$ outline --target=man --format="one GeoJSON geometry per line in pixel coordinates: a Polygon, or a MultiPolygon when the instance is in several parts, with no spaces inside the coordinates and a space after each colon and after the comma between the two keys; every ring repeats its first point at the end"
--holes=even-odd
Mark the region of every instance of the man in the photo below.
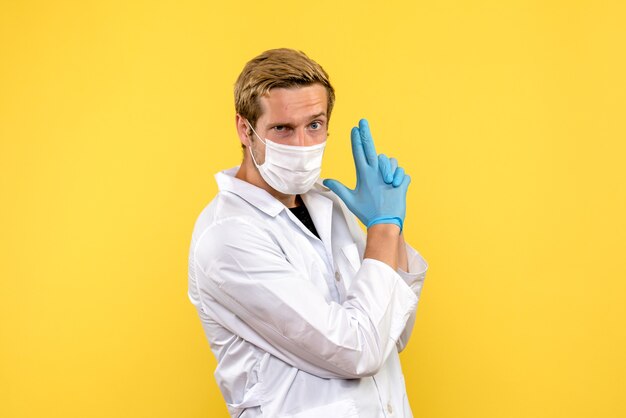
{"type": "Polygon", "coordinates": [[[196,307],[218,365],[214,374],[232,417],[412,417],[398,355],[409,339],[427,266],[422,257],[403,241],[406,193],[410,180],[394,159],[376,153],[367,122],[363,120],[351,131],[352,146],[357,173],[357,185],[354,191],[333,180],[318,181],[335,93],[324,70],[303,53],[284,48],[265,52],[247,63],[235,84],[236,129],[245,153],[240,166],[216,174],[219,193],[199,216],[193,231],[189,262],[189,298],[196,307]],[[367,227],[367,234],[360,228],[354,215],[367,227]]]}

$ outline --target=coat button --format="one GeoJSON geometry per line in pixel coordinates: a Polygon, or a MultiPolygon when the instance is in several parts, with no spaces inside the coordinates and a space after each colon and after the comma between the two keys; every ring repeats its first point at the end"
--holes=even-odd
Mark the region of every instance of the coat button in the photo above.
{"type": "Polygon", "coordinates": [[[387,405],[387,410],[389,414],[392,414],[393,413],[393,409],[391,404],[390,401],[387,405]]]}
{"type": "Polygon", "coordinates": [[[335,273],[335,277],[336,281],[340,281],[341,279],[341,275],[337,270],[335,273]]]}

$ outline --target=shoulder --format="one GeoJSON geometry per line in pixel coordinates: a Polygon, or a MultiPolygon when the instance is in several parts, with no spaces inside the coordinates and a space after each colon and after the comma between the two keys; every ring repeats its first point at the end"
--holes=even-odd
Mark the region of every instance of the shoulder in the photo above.
{"type": "Polygon", "coordinates": [[[244,230],[256,226],[260,227],[266,224],[268,220],[268,215],[258,208],[246,200],[236,194],[225,191],[220,191],[206,207],[201,212],[198,216],[195,222],[192,235],[192,242],[196,242],[200,240],[201,236],[205,234],[208,229],[216,228],[219,229],[244,230]]]}
{"type": "Polygon", "coordinates": [[[267,216],[244,200],[233,194],[220,192],[207,207],[203,210],[195,224],[192,241],[192,251],[196,263],[205,270],[213,263],[229,260],[235,262],[237,258],[246,257],[256,258],[261,252],[272,253],[283,256],[278,243],[268,224],[267,216]]]}

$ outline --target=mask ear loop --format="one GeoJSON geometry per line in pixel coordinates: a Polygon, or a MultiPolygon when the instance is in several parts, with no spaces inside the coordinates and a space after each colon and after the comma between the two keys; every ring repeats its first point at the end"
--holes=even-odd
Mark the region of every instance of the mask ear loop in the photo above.
{"type": "Polygon", "coordinates": [[[259,136],[250,123],[246,118],[246,122],[248,125],[252,130],[259,140],[265,145],[267,145],[266,141],[265,141],[259,136]]]}
{"type": "MultiPolygon", "coordinates": [[[[246,118],[245,120],[248,125],[252,130],[257,137],[263,144],[267,146],[266,142],[261,139],[261,138],[256,132],[250,123],[246,118]]],[[[252,150],[252,144],[250,144],[250,154],[256,167],[260,167],[260,166],[257,162],[254,156],[254,154],[252,150]]]]}

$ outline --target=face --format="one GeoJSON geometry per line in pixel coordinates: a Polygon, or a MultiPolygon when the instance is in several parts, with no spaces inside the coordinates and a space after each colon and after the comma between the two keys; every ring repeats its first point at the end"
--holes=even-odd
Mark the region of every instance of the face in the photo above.
{"type": "MultiPolygon", "coordinates": [[[[327,93],[325,87],[319,84],[314,84],[309,86],[293,88],[279,88],[271,89],[269,94],[260,98],[262,114],[258,119],[254,128],[260,137],[280,144],[298,146],[309,146],[319,144],[326,141],[328,128],[327,107],[327,93]]],[[[242,138],[242,142],[246,145],[252,145],[257,162],[262,165],[265,157],[265,145],[252,133],[251,137],[242,138]]],[[[238,116],[238,124],[245,128],[244,132],[249,130],[242,117],[238,116]]]]}

